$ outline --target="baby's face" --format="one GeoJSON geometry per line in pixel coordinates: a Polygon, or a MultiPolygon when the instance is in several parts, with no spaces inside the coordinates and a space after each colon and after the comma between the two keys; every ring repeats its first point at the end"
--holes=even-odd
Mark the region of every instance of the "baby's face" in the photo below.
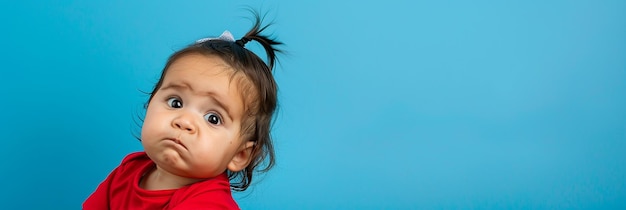
{"type": "Polygon", "coordinates": [[[161,85],[149,103],[142,129],[141,137],[144,148],[149,157],[161,168],[175,175],[191,178],[209,178],[223,173],[226,169],[237,170],[233,165],[233,161],[249,161],[236,159],[241,157],[240,153],[251,146],[251,142],[242,142],[240,131],[244,109],[242,97],[238,88],[237,79],[232,78],[233,71],[221,58],[196,54],[189,54],[179,58],[171,64],[161,85]]]}

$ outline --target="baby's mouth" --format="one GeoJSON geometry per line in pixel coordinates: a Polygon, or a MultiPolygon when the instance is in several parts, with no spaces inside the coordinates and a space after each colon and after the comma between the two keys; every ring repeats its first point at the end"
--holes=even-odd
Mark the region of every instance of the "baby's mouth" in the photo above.
{"type": "Polygon", "coordinates": [[[180,139],[174,138],[168,138],[168,140],[172,141],[177,144],[181,146],[185,149],[187,149],[187,147],[182,143],[180,139]]]}

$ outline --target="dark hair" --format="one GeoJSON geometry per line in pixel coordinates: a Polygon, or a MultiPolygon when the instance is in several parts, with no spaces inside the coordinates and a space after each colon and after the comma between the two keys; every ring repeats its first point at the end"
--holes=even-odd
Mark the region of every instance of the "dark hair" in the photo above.
{"type": "Polygon", "coordinates": [[[238,82],[244,102],[244,113],[241,128],[241,138],[245,141],[255,141],[250,157],[250,164],[242,170],[237,172],[228,171],[231,188],[236,191],[245,191],[251,183],[254,172],[266,172],[273,167],[275,160],[274,151],[270,133],[273,116],[277,105],[277,85],[272,74],[272,70],[277,59],[275,54],[283,51],[274,47],[278,45],[282,45],[282,43],[260,33],[264,31],[271,23],[261,27],[263,19],[257,12],[251,11],[254,15],[254,26],[241,39],[234,42],[220,39],[212,39],[194,43],[172,54],[163,69],[159,80],[150,94],[146,107],[156,92],[160,88],[169,67],[174,61],[186,55],[196,53],[209,56],[216,56],[222,59],[234,69],[233,79],[237,74],[242,73],[245,77],[240,77],[238,82]],[[267,64],[259,57],[244,47],[245,43],[252,40],[258,41],[267,53],[267,64]],[[260,169],[255,168],[261,166],[265,161],[265,165],[260,169]]]}

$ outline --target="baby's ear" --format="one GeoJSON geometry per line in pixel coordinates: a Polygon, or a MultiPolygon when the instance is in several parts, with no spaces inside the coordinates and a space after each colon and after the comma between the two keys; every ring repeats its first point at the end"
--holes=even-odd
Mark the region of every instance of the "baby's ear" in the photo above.
{"type": "Polygon", "coordinates": [[[248,142],[243,143],[239,149],[238,150],[238,151],[228,165],[228,169],[233,172],[237,172],[242,170],[248,166],[251,160],[251,155],[253,147],[255,142],[251,141],[246,141],[248,142]]]}

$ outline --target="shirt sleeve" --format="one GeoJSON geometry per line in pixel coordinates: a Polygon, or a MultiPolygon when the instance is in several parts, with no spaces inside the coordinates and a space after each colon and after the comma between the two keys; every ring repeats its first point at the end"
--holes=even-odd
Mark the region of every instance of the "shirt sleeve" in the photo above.
{"type": "Polygon", "coordinates": [[[140,153],[134,153],[125,157],[117,168],[114,169],[107,177],[96,189],[83,203],[83,210],[106,210],[110,209],[110,190],[113,183],[116,177],[127,163],[136,157],[140,156],[140,153]]]}
{"type": "Polygon", "coordinates": [[[111,180],[116,176],[117,169],[113,170],[108,176],[86,200],[83,204],[83,210],[109,210],[109,198],[108,194],[111,184],[111,180]]]}

